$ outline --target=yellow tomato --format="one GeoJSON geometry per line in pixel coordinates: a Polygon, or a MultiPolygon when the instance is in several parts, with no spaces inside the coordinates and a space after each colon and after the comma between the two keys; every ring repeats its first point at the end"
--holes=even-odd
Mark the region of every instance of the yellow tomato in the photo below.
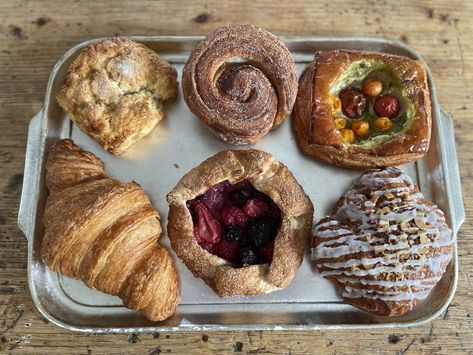
{"type": "Polygon", "coordinates": [[[335,127],[340,130],[346,127],[346,122],[344,118],[335,118],[334,121],[335,127]]]}
{"type": "Polygon", "coordinates": [[[363,120],[356,120],[354,121],[353,122],[351,128],[355,134],[355,135],[359,136],[363,136],[364,135],[368,132],[369,128],[369,124],[367,121],[363,120]]]}
{"type": "Polygon", "coordinates": [[[379,117],[374,121],[374,125],[377,130],[384,132],[389,130],[393,125],[392,121],[387,117],[379,117]]]}
{"type": "Polygon", "coordinates": [[[343,138],[347,143],[352,144],[355,142],[355,135],[353,131],[353,130],[344,128],[346,129],[342,129],[341,132],[343,138]]]}

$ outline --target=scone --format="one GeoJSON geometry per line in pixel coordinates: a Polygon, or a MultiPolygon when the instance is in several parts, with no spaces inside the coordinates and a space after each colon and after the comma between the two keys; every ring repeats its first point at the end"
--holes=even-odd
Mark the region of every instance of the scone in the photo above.
{"type": "Polygon", "coordinates": [[[82,51],[69,67],[64,84],[57,96],[57,101],[79,128],[103,146],[108,151],[117,155],[123,153],[132,145],[148,134],[165,115],[163,103],[177,97],[177,75],[176,70],[156,53],[144,45],[125,38],[111,38],[90,45],[82,51]]]}
{"type": "Polygon", "coordinates": [[[191,54],[183,70],[182,85],[184,99],[192,112],[218,137],[231,144],[252,144],[281,124],[291,111],[297,95],[297,74],[294,61],[289,51],[281,40],[269,32],[251,25],[234,25],[217,29],[198,45],[191,54]]]}
{"type": "Polygon", "coordinates": [[[422,300],[426,298],[443,275],[452,257],[454,245],[454,236],[451,229],[447,226],[444,215],[438,207],[427,201],[409,177],[400,169],[390,167],[383,169],[370,171],[362,175],[348,192],[343,195],[336,205],[332,215],[321,220],[314,227],[314,234],[312,242],[312,256],[316,266],[322,275],[343,288],[343,296],[346,302],[368,312],[384,316],[394,316],[401,315],[411,310],[422,300]]]}
{"type": "Polygon", "coordinates": [[[201,278],[221,297],[244,295],[260,295],[286,287],[293,278],[300,266],[309,240],[312,222],[313,206],[301,187],[287,168],[267,153],[255,150],[222,151],[205,161],[185,175],[167,197],[170,207],[167,230],[173,249],[195,276],[201,278]]]}
{"type": "Polygon", "coordinates": [[[298,96],[292,118],[295,134],[300,148],[305,153],[330,164],[352,168],[369,168],[404,164],[420,158],[428,151],[431,133],[431,101],[425,66],[422,62],[399,56],[382,53],[358,52],[336,50],[317,52],[314,60],[305,70],[300,79],[298,96]]]}

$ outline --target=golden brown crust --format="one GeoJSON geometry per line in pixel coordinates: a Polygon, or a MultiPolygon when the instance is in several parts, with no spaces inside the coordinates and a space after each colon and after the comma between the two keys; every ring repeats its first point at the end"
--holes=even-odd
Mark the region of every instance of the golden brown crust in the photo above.
{"type": "Polygon", "coordinates": [[[66,188],[89,181],[104,178],[105,174],[103,164],[101,160],[91,153],[84,151],[79,148],[70,140],[60,140],[50,148],[50,158],[46,163],[46,183],[49,193],[53,194],[66,188]]]}
{"type": "Polygon", "coordinates": [[[51,148],[46,165],[46,181],[51,193],[47,200],[43,218],[45,229],[41,250],[41,257],[51,270],[67,276],[80,279],[88,286],[110,294],[119,296],[128,308],[142,310],[149,319],[157,321],[171,317],[177,306],[179,292],[177,275],[170,253],[156,242],[161,234],[160,217],[158,211],[152,206],[147,196],[139,185],[133,182],[125,184],[109,178],[104,174],[102,161],[91,153],[83,151],[70,140],[58,140],[51,148]]]}
{"type": "Polygon", "coordinates": [[[269,32],[251,25],[235,25],[217,29],[198,45],[189,58],[183,72],[182,86],[184,98],[191,111],[203,121],[211,131],[225,141],[234,144],[252,144],[281,123],[291,111],[297,94],[297,77],[295,64],[289,51],[281,41],[269,32]],[[245,58],[245,63],[236,63],[231,60],[245,58]]]}
{"type": "Polygon", "coordinates": [[[163,103],[177,97],[177,74],[174,68],[156,53],[142,44],[124,38],[116,37],[92,44],[83,50],[72,63],[68,70],[63,87],[57,96],[58,103],[68,114],[73,121],[87,134],[102,145],[105,149],[114,154],[121,154],[133,144],[149,133],[164,116],[163,103]]]}
{"type": "Polygon", "coordinates": [[[304,71],[299,82],[299,90],[292,118],[294,131],[300,148],[303,152],[331,164],[351,168],[368,168],[398,165],[413,161],[422,157],[428,149],[431,132],[431,103],[426,71],[423,63],[404,57],[381,53],[361,52],[353,52],[341,50],[335,51],[324,51],[316,53],[315,59],[304,71]],[[332,110],[332,100],[329,94],[331,86],[349,65],[361,59],[367,59],[382,62],[397,72],[403,82],[404,87],[409,98],[415,108],[415,112],[411,126],[406,131],[370,148],[351,145],[344,141],[338,129],[334,126],[332,110]]]}
{"type": "Polygon", "coordinates": [[[363,174],[336,204],[333,215],[324,218],[314,226],[314,235],[312,241],[312,254],[316,267],[322,275],[342,288],[345,302],[371,313],[384,316],[397,316],[411,310],[427,296],[443,275],[452,257],[454,236],[445,221],[444,215],[436,206],[425,200],[410,178],[397,168],[391,167],[379,170],[373,170],[363,174]]]}
{"type": "Polygon", "coordinates": [[[170,208],[168,220],[168,233],[173,249],[195,276],[201,278],[221,297],[241,295],[259,295],[286,287],[297,271],[302,261],[312,223],[313,208],[312,203],[287,167],[274,159],[270,154],[255,150],[238,150],[234,151],[223,151],[208,159],[185,175],[167,197],[170,208]],[[227,179],[232,184],[246,179],[256,188],[269,196],[280,208],[282,216],[281,227],[276,237],[273,261],[269,264],[255,265],[235,268],[227,261],[204,250],[197,242],[193,235],[193,221],[185,202],[204,193],[211,187],[227,179]]]}

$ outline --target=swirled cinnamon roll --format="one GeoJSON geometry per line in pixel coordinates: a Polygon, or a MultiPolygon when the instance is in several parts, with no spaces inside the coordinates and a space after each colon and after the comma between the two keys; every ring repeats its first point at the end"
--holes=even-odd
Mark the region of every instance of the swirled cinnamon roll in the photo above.
{"type": "Polygon", "coordinates": [[[237,25],[217,29],[198,45],[192,53],[183,71],[182,85],[184,98],[191,111],[205,123],[211,131],[225,141],[234,144],[252,144],[281,123],[291,111],[297,94],[297,76],[295,64],[289,51],[281,41],[271,33],[251,25],[237,25]]]}

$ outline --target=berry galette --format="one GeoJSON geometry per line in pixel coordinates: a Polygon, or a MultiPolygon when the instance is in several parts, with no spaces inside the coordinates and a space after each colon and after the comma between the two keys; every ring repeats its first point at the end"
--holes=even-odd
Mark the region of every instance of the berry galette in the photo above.
{"type": "Polygon", "coordinates": [[[313,210],[312,204],[290,171],[268,153],[255,150],[224,151],[206,160],[183,177],[177,185],[168,195],[170,209],[168,223],[168,233],[173,249],[195,276],[201,278],[221,297],[262,294],[286,287],[297,271],[302,261],[311,229],[313,210]]]}

